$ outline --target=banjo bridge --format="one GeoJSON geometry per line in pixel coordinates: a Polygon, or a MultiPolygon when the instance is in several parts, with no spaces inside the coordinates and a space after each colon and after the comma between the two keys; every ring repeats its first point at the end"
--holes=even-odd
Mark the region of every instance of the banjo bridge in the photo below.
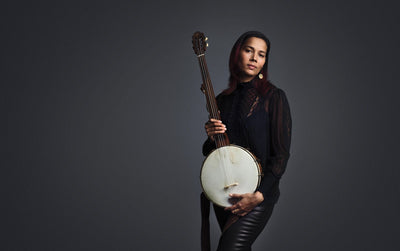
{"type": "Polygon", "coordinates": [[[236,183],[233,183],[229,185],[224,186],[224,189],[227,189],[233,186],[236,186],[240,184],[238,182],[234,182],[236,183]]]}

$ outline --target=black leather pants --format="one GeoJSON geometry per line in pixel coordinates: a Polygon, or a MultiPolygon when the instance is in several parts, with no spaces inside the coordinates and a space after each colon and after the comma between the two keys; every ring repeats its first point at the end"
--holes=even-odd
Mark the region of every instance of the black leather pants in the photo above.
{"type": "MultiPolygon", "coordinates": [[[[251,251],[251,246],[264,228],[268,221],[272,213],[275,204],[267,204],[269,205],[258,206],[252,210],[249,214],[241,218],[233,224],[226,230],[222,234],[220,238],[218,247],[217,251],[251,251]]],[[[222,230],[228,218],[231,213],[227,211],[220,207],[214,205],[214,209],[219,225],[222,230]]]]}

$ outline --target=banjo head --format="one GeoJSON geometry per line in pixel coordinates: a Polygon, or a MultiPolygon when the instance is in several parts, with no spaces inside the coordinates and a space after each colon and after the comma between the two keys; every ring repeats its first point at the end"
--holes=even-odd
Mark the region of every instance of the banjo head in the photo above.
{"type": "Polygon", "coordinates": [[[260,166],[256,159],[248,150],[236,145],[231,145],[218,148],[209,154],[203,163],[200,176],[202,188],[208,199],[217,205],[224,207],[228,207],[233,204],[230,200],[229,194],[234,193],[241,194],[254,192],[257,188],[260,182],[261,170],[260,166]]]}

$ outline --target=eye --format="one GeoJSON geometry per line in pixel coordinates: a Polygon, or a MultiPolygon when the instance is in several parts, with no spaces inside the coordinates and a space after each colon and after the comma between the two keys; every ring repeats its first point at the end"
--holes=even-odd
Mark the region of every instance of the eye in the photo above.
{"type": "Polygon", "coordinates": [[[259,54],[260,57],[263,58],[266,56],[263,54],[259,54]]]}
{"type": "Polygon", "coordinates": [[[252,51],[249,49],[245,49],[245,53],[246,52],[248,53],[252,51]]]}

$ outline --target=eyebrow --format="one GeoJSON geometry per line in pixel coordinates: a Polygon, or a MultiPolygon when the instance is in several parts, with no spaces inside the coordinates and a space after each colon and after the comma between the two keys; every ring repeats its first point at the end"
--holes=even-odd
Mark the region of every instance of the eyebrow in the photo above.
{"type": "MultiPolygon", "coordinates": [[[[255,50],[255,48],[249,45],[244,45],[244,47],[247,47],[253,49],[251,50],[255,50]]],[[[262,50],[259,51],[266,54],[266,52],[262,50]]]]}

